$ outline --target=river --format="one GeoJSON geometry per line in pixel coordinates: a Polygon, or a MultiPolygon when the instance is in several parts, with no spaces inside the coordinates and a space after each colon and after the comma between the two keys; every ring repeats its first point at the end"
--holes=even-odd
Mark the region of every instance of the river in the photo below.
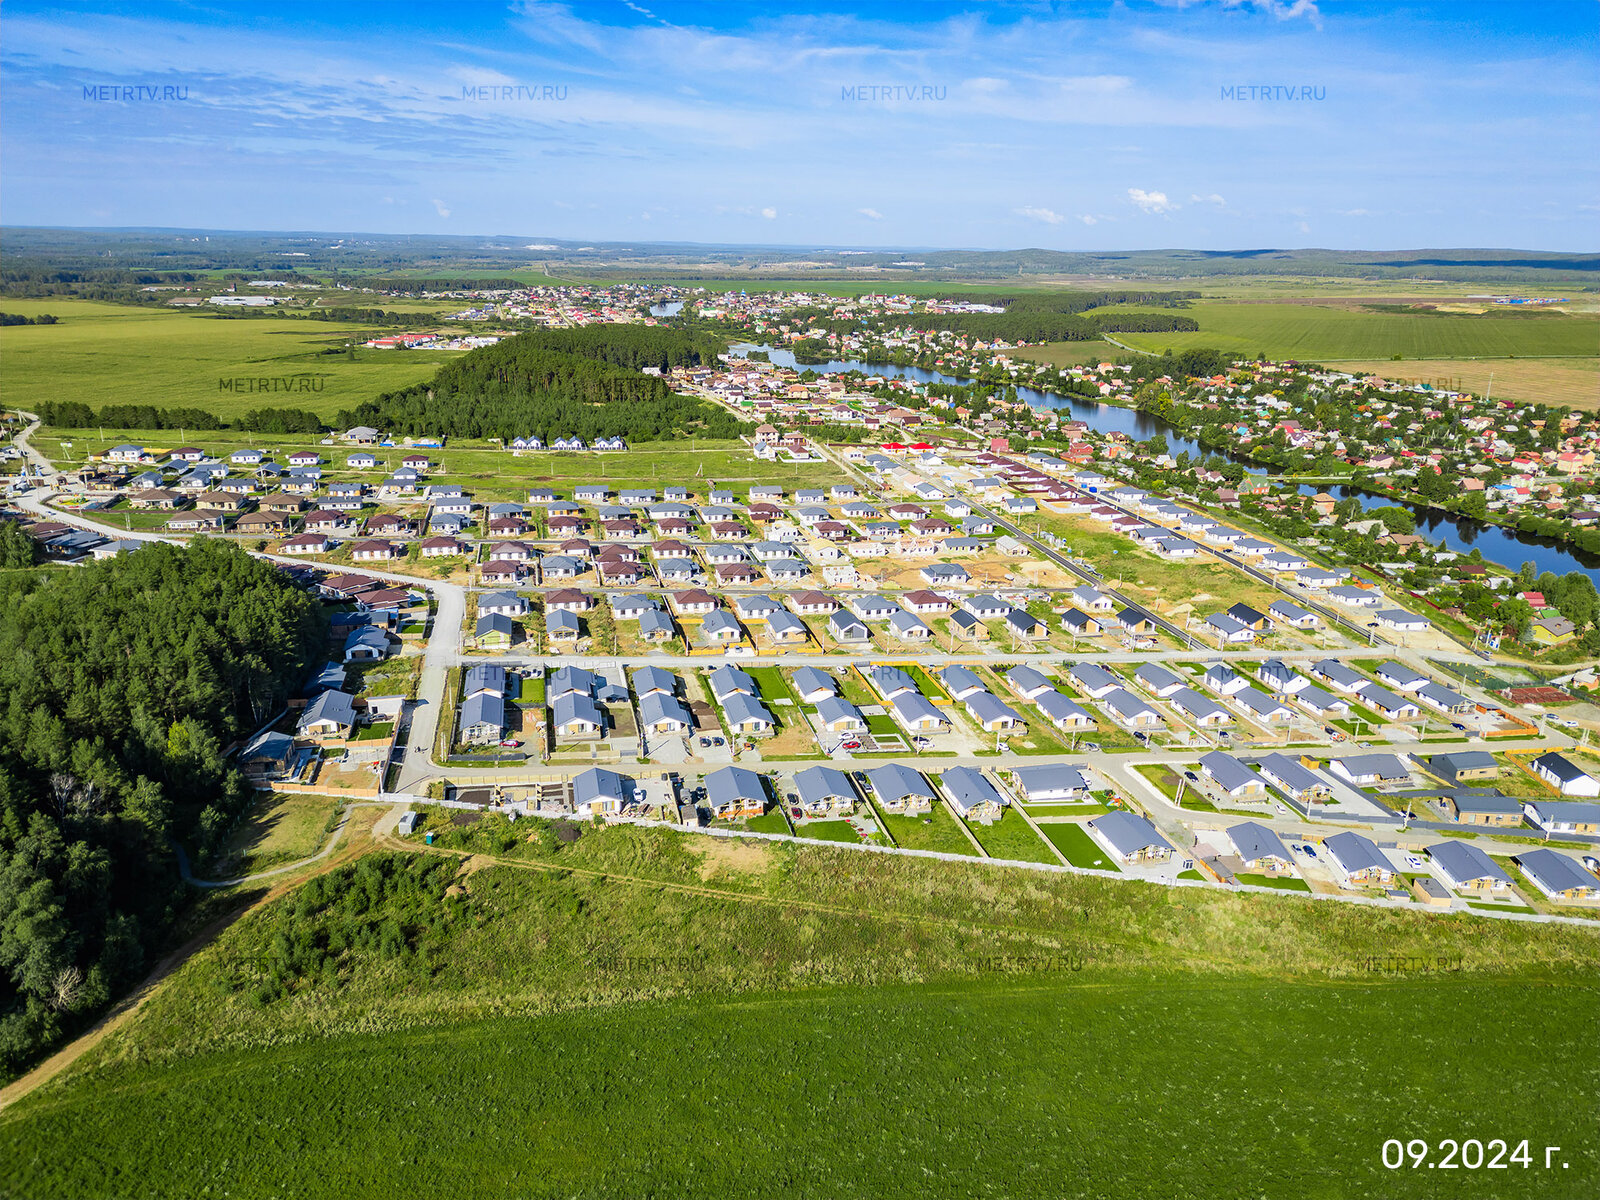
{"type": "MultiPolygon", "coordinates": [[[[1463,554],[1479,548],[1484,558],[1516,570],[1525,560],[1534,562],[1539,571],[1586,573],[1600,587],[1600,557],[1566,544],[1401,501],[1361,489],[1299,485],[1302,495],[1325,490],[1339,498],[1355,495],[1365,510],[1396,505],[1410,510],[1416,520],[1416,531],[1432,542],[1463,554]]],[[[1080,396],[1051,393],[1019,386],[1018,397],[1033,407],[1052,411],[1069,410],[1072,418],[1103,434],[1119,432],[1142,441],[1159,434],[1166,438],[1170,453],[1206,457],[1219,452],[1207,450],[1163,419],[1133,409],[1099,403],[1080,396]]],[[[750,343],[735,343],[732,351],[766,350],[773,365],[827,374],[854,371],[885,378],[905,378],[924,383],[964,384],[970,381],[923,368],[834,359],[822,364],[797,364],[791,351],[750,343]]],[[[1231,454],[1223,454],[1257,474],[1266,473],[1261,465],[1231,454]]]]}

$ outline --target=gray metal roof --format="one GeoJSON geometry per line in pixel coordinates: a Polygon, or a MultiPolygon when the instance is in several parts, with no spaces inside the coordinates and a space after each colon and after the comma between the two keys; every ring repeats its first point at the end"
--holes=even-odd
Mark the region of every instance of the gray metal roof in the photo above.
{"type": "Polygon", "coordinates": [[[1209,776],[1230,795],[1245,785],[1262,783],[1260,777],[1241,762],[1219,751],[1211,751],[1198,760],[1209,776]]]}
{"type": "Polygon", "coordinates": [[[1291,856],[1282,841],[1274,831],[1260,822],[1244,822],[1229,828],[1227,833],[1239,856],[1247,863],[1263,857],[1275,857],[1286,862],[1292,862],[1291,856]]]}
{"type": "Polygon", "coordinates": [[[845,772],[829,766],[816,765],[796,773],[794,780],[797,792],[803,804],[807,806],[823,803],[835,798],[841,798],[854,803],[858,798],[845,772]]]}
{"type": "Polygon", "coordinates": [[[1111,844],[1119,854],[1130,856],[1150,847],[1164,847],[1172,851],[1172,846],[1145,817],[1125,810],[1117,810],[1092,819],[1088,824],[1111,844]]]}
{"type": "Polygon", "coordinates": [[[955,767],[944,771],[941,780],[943,789],[960,812],[965,813],[982,804],[991,803],[1004,806],[1009,802],[979,770],[969,767],[955,767]]]}
{"type": "Polygon", "coordinates": [[[875,795],[885,801],[898,801],[908,796],[918,796],[933,800],[936,796],[935,790],[921,773],[909,767],[898,764],[888,764],[863,772],[875,795]]]}
{"type": "Polygon", "coordinates": [[[761,776],[754,771],[739,766],[728,766],[707,775],[704,780],[708,799],[714,807],[720,808],[738,805],[744,800],[754,800],[765,804],[766,793],[761,776]]]}
{"type": "Polygon", "coordinates": [[[1437,865],[1451,883],[1458,885],[1485,878],[1510,883],[1510,877],[1479,847],[1463,841],[1448,841],[1429,846],[1427,851],[1431,861],[1437,865]]]}

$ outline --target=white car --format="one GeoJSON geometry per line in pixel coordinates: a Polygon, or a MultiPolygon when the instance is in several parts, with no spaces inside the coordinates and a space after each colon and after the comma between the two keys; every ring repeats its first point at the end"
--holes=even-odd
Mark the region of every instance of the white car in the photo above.
{"type": "Polygon", "coordinates": [[[1426,870],[1426,865],[1423,859],[1416,855],[1412,854],[1408,854],[1405,858],[1405,862],[1408,869],[1413,870],[1426,870]]]}

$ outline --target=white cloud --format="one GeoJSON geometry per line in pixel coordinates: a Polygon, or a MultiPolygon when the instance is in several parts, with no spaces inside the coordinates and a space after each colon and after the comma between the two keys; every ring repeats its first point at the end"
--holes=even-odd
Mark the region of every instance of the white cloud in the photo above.
{"type": "Polygon", "coordinates": [[[1220,207],[1224,207],[1226,203],[1225,199],[1218,194],[1213,193],[1207,195],[1191,194],[1189,198],[1190,202],[1211,204],[1220,207]]]}
{"type": "Polygon", "coordinates": [[[859,214],[873,220],[883,220],[882,213],[873,208],[866,207],[856,210],[859,214]]]}
{"type": "Polygon", "coordinates": [[[446,219],[450,218],[451,210],[440,200],[436,198],[431,201],[439,216],[446,219]]]}
{"type": "Polygon", "coordinates": [[[768,206],[761,209],[761,216],[768,220],[776,219],[778,213],[775,207],[768,206]]]}
{"type": "Polygon", "coordinates": [[[1130,201],[1147,214],[1161,214],[1174,210],[1177,206],[1171,203],[1165,193],[1157,191],[1148,192],[1138,188],[1129,188],[1127,192],[1130,201]]]}
{"type": "Polygon", "coordinates": [[[1308,223],[1304,221],[1300,221],[1297,226],[1299,232],[1304,233],[1310,233],[1310,227],[1308,223]]]}
{"type": "Polygon", "coordinates": [[[1372,215],[1370,210],[1362,208],[1347,210],[1340,210],[1337,215],[1348,217],[1363,217],[1372,215]]]}
{"type": "Polygon", "coordinates": [[[1020,215],[1052,225],[1058,224],[1065,220],[1064,216],[1046,208],[1028,206],[1013,210],[1020,215]]]}
{"type": "Polygon", "coordinates": [[[1097,224],[1099,219],[1095,215],[1083,214],[1077,218],[1080,222],[1088,226],[1092,226],[1097,224]]]}

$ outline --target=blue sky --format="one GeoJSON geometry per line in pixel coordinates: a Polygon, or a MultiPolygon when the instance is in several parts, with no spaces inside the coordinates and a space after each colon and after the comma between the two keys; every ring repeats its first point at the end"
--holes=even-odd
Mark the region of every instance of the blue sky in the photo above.
{"type": "Polygon", "coordinates": [[[1593,251],[1600,242],[1600,6],[1596,0],[1390,3],[1325,0],[1154,0],[995,4],[503,3],[79,3],[70,7],[6,0],[0,44],[0,215],[6,224],[515,235],[613,241],[1081,249],[1320,247],[1373,249],[1476,246],[1593,251]]]}

